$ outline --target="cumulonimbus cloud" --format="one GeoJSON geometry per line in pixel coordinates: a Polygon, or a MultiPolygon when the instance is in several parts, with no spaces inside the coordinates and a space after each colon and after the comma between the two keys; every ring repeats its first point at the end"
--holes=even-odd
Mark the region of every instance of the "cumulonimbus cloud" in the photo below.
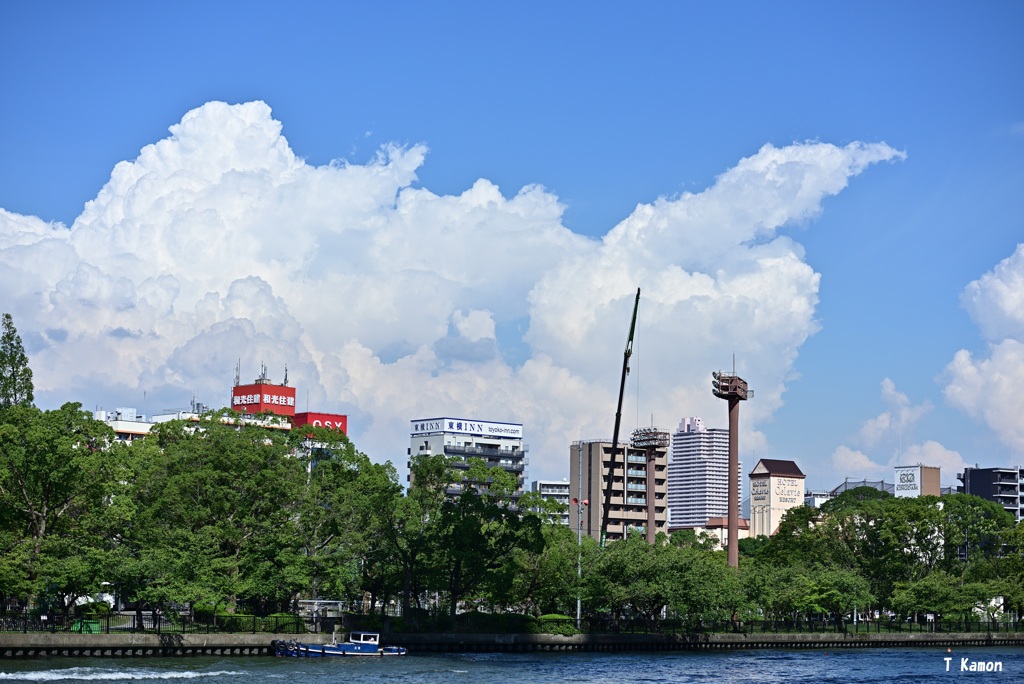
{"type": "Polygon", "coordinates": [[[1018,394],[1024,380],[1024,244],[1019,244],[1012,255],[1000,262],[994,269],[966,287],[961,300],[988,343],[987,354],[976,355],[967,350],[958,351],[946,369],[945,398],[952,404],[986,425],[1018,455],[1024,450],[1024,424],[1020,417],[1018,394]]]}
{"type": "Polygon", "coordinates": [[[815,331],[819,276],[806,262],[800,245],[777,232],[781,226],[815,218],[825,197],[836,194],[870,164],[901,159],[903,154],[882,143],[767,145],[726,171],[706,190],[642,204],[598,240],[566,229],[560,199],[541,186],[527,186],[508,196],[483,178],[458,195],[436,195],[416,182],[427,153],[425,145],[386,146],[369,162],[311,166],[294,153],[265,103],[228,104],[212,102],[187,113],[166,137],[114,168],[109,181],[70,227],[0,211],[0,288],[30,352],[40,397],[128,403],[146,392],[156,407],[190,392],[215,407],[226,396],[238,358],[253,376],[262,361],[299,388],[299,402],[320,410],[348,412],[355,443],[375,458],[404,462],[409,420],[443,414],[525,423],[533,476],[562,477],[571,439],[609,436],[620,362],[636,287],[643,288],[633,367],[643,392],[637,412],[671,426],[682,415],[714,415],[722,409],[708,393],[708,372],[729,363],[732,351],[759,396],[746,413],[744,447],[764,446],[756,425],[776,411],[800,346],[815,331]]]}
{"type": "Polygon", "coordinates": [[[988,354],[975,355],[964,348],[956,352],[946,369],[945,397],[952,405],[985,424],[1018,455],[1024,450],[1024,424],[1021,420],[1019,389],[1024,381],[1024,244],[1020,244],[1012,254],[965,288],[962,301],[988,343],[988,354]]]}

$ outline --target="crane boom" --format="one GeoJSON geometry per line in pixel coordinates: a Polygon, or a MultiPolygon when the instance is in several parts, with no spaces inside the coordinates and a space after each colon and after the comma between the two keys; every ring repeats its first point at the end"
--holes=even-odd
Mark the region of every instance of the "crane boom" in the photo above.
{"type": "MultiPolygon", "coordinates": [[[[600,543],[601,549],[605,546],[609,521],[610,505],[614,473],[617,458],[618,440],[625,383],[629,370],[629,360],[632,354],[632,347],[635,329],[640,293],[640,288],[638,288],[627,343],[625,348],[617,407],[614,426],[611,458],[608,477],[605,487],[605,492],[600,535],[600,543]]],[[[625,487],[623,495],[625,498],[625,487]]]]}

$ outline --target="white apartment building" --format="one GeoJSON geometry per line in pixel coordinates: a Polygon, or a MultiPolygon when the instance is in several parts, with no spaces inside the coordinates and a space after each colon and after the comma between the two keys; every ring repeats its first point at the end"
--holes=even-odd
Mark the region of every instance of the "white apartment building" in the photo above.
{"type": "MultiPolygon", "coordinates": [[[[513,498],[517,500],[523,490],[528,446],[523,444],[523,424],[495,422],[470,419],[441,417],[411,421],[409,457],[409,468],[414,457],[443,454],[452,458],[452,466],[456,468],[469,469],[471,459],[482,459],[488,467],[499,466],[517,478],[517,488],[513,498]]],[[[462,492],[462,483],[453,483],[448,490],[448,495],[454,497],[462,492]]]]}
{"type": "MultiPolygon", "coordinates": [[[[700,417],[688,417],[682,419],[676,432],[672,435],[671,450],[671,459],[668,465],[668,500],[670,528],[706,526],[711,518],[728,516],[728,429],[707,428],[700,417]]],[[[737,473],[738,491],[742,492],[741,481],[742,463],[737,473]]]]}
{"type": "Polygon", "coordinates": [[[563,513],[553,521],[565,525],[569,525],[569,508],[571,499],[570,492],[570,485],[568,480],[533,480],[531,487],[532,491],[539,494],[545,500],[552,499],[565,506],[563,513]]]}

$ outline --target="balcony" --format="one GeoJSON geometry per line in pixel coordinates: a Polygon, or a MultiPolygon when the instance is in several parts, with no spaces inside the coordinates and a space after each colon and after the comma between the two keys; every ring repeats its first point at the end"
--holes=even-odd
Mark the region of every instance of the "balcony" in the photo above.
{"type": "Polygon", "coordinates": [[[528,466],[528,459],[523,458],[516,461],[509,459],[502,459],[496,464],[487,463],[490,466],[496,465],[506,470],[515,471],[522,471],[527,464],[528,466]]]}
{"type": "Polygon", "coordinates": [[[632,463],[637,463],[646,464],[647,460],[646,456],[630,454],[627,458],[627,462],[632,463]]]}
{"type": "Polygon", "coordinates": [[[633,497],[629,497],[627,500],[627,504],[634,505],[646,506],[647,501],[646,498],[633,497]]]}
{"type": "Polygon", "coordinates": [[[523,445],[517,449],[506,449],[495,447],[489,447],[466,445],[452,445],[446,444],[444,447],[444,453],[452,455],[464,455],[478,457],[492,457],[497,458],[513,456],[522,456],[529,451],[528,445],[523,445]]]}
{"type": "Polygon", "coordinates": [[[631,477],[646,477],[646,470],[641,470],[629,469],[626,474],[631,477]]]}
{"type": "Polygon", "coordinates": [[[645,484],[638,484],[630,483],[626,486],[628,490],[633,491],[646,492],[647,488],[645,484]]]}

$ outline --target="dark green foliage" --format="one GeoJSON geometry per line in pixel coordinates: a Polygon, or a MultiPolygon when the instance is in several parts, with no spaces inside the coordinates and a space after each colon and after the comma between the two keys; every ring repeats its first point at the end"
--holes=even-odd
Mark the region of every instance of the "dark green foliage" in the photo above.
{"type": "Polygon", "coordinates": [[[99,592],[104,570],[111,564],[112,545],[110,539],[119,509],[109,503],[121,494],[125,472],[119,452],[106,450],[113,434],[105,424],[94,420],[76,404],[66,404],[53,412],[17,405],[4,410],[0,424],[0,508],[4,529],[0,533],[4,562],[0,563],[1,594],[29,599],[45,591],[50,602],[67,614],[77,598],[99,592]]]}
{"type": "Polygon", "coordinates": [[[14,325],[12,316],[5,312],[2,316],[2,334],[0,334],[0,412],[12,406],[31,407],[34,399],[33,375],[20,337],[14,325]]]}
{"type": "Polygon", "coordinates": [[[996,504],[964,495],[899,499],[861,488],[852,490],[819,509],[791,509],[773,537],[741,540],[740,569],[734,570],[713,538],[684,531],[648,544],[639,533],[601,549],[595,540],[552,522],[551,512],[528,495],[516,500],[514,478],[479,461],[453,461],[441,455],[413,458],[411,487],[403,493],[392,465],[371,463],[342,433],[318,429],[289,434],[247,424],[228,411],[158,426],[149,438],[130,446],[115,442],[108,428],[71,403],[51,412],[14,404],[0,413],[0,598],[30,599],[38,610],[99,615],[98,594],[110,592],[135,603],[138,617],[149,611],[177,621],[179,608],[222,629],[298,632],[305,628],[297,601],[310,598],[344,602],[346,624],[385,630],[576,634],[577,599],[584,629],[617,629],[628,621],[686,630],[737,629],[746,621],[843,625],[852,612],[894,611],[901,617],[931,613],[954,620],[984,616],[996,620],[1024,609],[1024,531],[996,504]]]}
{"type": "Polygon", "coordinates": [[[540,615],[536,620],[536,633],[566,636],[571,636],[581,633],[576,627],[572,618],[566,615],[554,614],[540,615]]]}

